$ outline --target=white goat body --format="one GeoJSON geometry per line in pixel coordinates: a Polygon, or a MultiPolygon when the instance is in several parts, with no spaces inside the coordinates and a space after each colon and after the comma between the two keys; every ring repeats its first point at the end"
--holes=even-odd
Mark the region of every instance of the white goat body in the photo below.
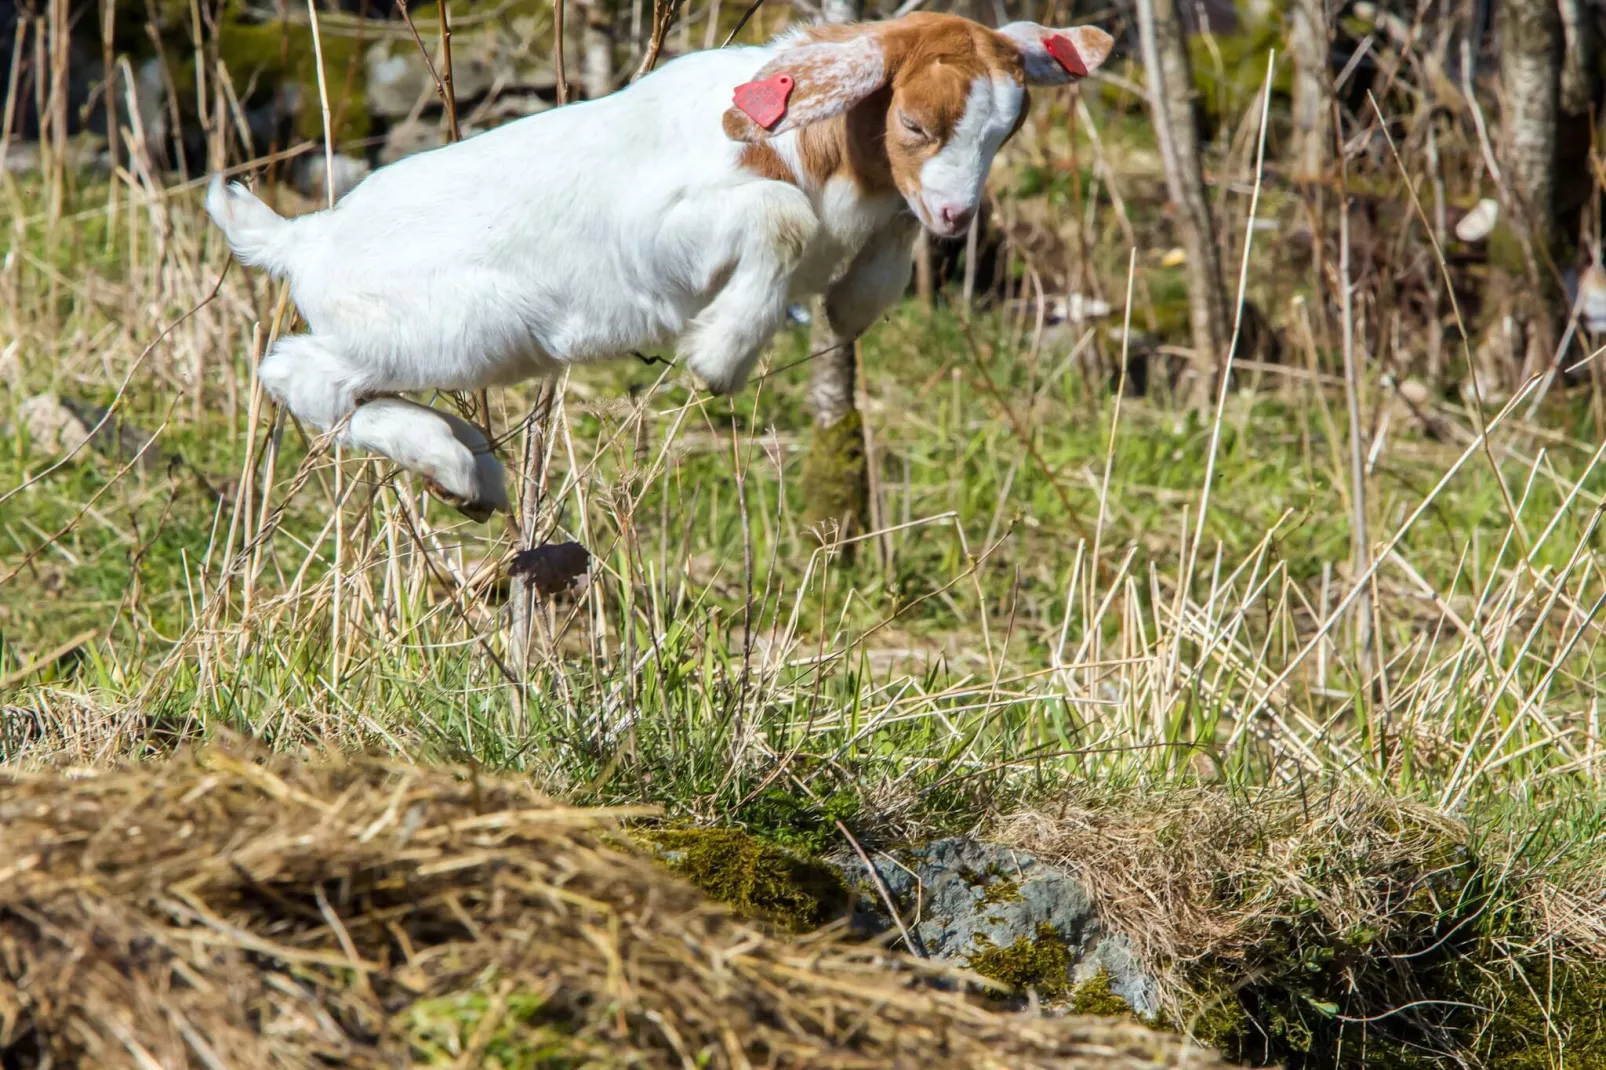
{"type": "MultiPolygon", "coordinates": [[[[501,470],[481,433],[464,420],[388,395],[403,391],[474,390],[552,374],[562,366],[673,344],[681,360],[717,393],[739,389],[790,303],[824,290],[834,329],[855,337],[907,287],[916,215],[933,227],[967,225],[993,152],[1018,122],[1021,103],[997,72],[974,78],[942,143],[924,148],[923,172],[938,186],[975,185],[939,194],[961,207],[940,207],[927,191],[870,181],[846,167],[815,175],[805,139],[817,125],[836,120],[882,86],[886,73],[868,69],[864,43],[817,41],[794,34],[768,45],[687,54],[615,95],[542,113],[376,170],[329,210],[284,220],[243,187],[213,180],[206,207],[240,260],[287,279],[309,333],[280,339],[259,368],[263,387],[303,420],[325,430],[348,418],[344,439],[421,473],[434,493],[479,519],[508,506],[501,470]],[[803,56],[791,113],[769,131],[744,129],[731,92],[789,57],[803,56]],[[978,166],[955,167],[956,155],[986,155],[978,166]],[[772,153],[768,167],[753,167],[760,146],[772,153]],[[775,177],[777,159],[792,179],[775,177]]],[[[1109,37],[1084,27],[1072,32],[1095,66],[1108,51],[1109,37]]],[[[876,37],[872,60],[889,65],[876,37]]],[[[966,31],[1008,38],[965,22],[966,31]]]]}

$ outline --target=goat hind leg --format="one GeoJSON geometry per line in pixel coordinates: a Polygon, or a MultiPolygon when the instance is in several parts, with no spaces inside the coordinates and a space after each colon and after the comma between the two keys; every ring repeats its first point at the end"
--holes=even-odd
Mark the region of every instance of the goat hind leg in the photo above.
{"type": "Polygon", "coordinates": [[[378,397],[359,406],[350,420],[348,436],[354,444],[383,454],[405,468],[420,474],[433,494],[473,519],[485,522],[494,512],[510,510],[502,469],[483,433],[465,419],[397,397],[378,397]]]}
{"type": "Polygon", "coordinates": [[[347,421],[340,437],[341,443],[379,453],[424,478],[432,493],[474,519],[483,521],[494,511],[509,508],[502,471],[482,433],[465,420],[397,397],[374,396],[383,386],[346,361],[335,346],[316,336],[302,335],[281,339],[261,365],[258,376],[266,390],[303,422],[325,432],[347,421]]]}

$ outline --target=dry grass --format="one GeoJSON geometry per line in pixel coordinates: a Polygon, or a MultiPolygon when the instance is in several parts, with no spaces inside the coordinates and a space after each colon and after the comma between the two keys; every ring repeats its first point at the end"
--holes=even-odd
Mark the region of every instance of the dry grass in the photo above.
{"type": "MultiPolygon", "coordinates": [[[[679,1061],[673,1044],[740,1066],[721,1022],[793,1059],[1030,1059],[1099,1042],[1086,1028],[998,1018],[912,983],[920,967],[863,949],[771,943],[599,839],[595,818],[486,781],[481,802],[453,775],[357,762],[342,772],[282,764],[274,781],[225,756],[84,778],[17,772],[148,759],[223,729],[251,733],[267,750],[382,751],[395,761],[467,760],[523,775],[556,798],[664,806],[681,817],[728,822],[841,843],[834,819],[869,841],[977,825],[1026,796],[1073,800],[1012,821],[1005,835],[1077,870],[1161,970],[1224,962],[1253,973],[1285,937],[1409,941],[1465,904],[1411,899],[1469,842],[1493,883],[1479,923],[1538,958],[1597,955],[1606,941],[1600,829],[1603,564],[1603,363],[1499,414],[1458,401],[1443,266],[1406,193],[1402,170],[1449,220],[1484,192],[1464,100],[1408,48],[1380,110],[1405,124],[1398,157],[1354,158],[1354,324],[1335,308],[1335,207],[1253,166],[1263,53],[1232,59],[1256,84],[1214,93],[1216,206],[1247,266],[1247,295],[1283,337],[1280,356],[1245,363],[1219,410],[1199,422],[1167,406],[1184,296],[1136,69],[1039,99],[994,176],[1000,286],[963,311],[953,286],[935,311],[911,301],[862,340],[875,520],[852,563],[803,521],[797,462],[806,439],[804,331],[783,335],[751,391],[712,401],[683,373],[616,364],[567,376],[541,434],[530,432],[531,390],[496,391],[490,416],[510,468],[539,453],[544,481],[528,502],[541,538],[580,540],[596,557],[585,592],[538,607],[527,659],[498,575],[521,533],[464,523],[383,462],[338,454],[277,412],[253,373],[274,338],[299,329],[281,286],[234,266],[197,206],[198,189],[137,152],[110,178],[51,167],[42,179],[0,179],[12,218],[0,276],[0,650],[0,755],[15,803],[43,809],[1,831],[8,861],[35,853],[25,838],[65,813],[87,832],[140,822],[141,838],[103,834],[0,884],[0,900],[60,912],[60,939],[24,941],[5,969],[31,969],[28,1003],[0,1008],[15,1045],[23,1019],[102,1066],[137,1059],[118,1028],[163,1059],[204,1060],[176,1016],[221,1053],[278,1044],[291,1066],[320,1044],[355,1066],[419,1054],[472,1064],[471,1049],[539,1032],[575,1060],[679,1061]],[[103,403],[186,463],[173,471],[96,452],[54,456],[19,427],[18,402],[44,390],[103,403]],[[1104,323],[1044,324],[1047,308],[1074,292],[1118,304],[1130,285],[1132,324],[1148,328],[1148,397],[1110,398],[1123,347],[1104,323]],[[364,844],[353,831],[382,819],[396,791],[433,831],[480,811],[525,814],[509,825],[392,851],[400,809],[364,844]],[[1364,427],[1345,427],[1340,335],[1353,326],[1364,427]],[[1510,807],[1509,842],[1477,841],[1482,814],[1510,807]],[[407,951],[380,922],[385,910],[430,936],[407,951]],[[316,957],[293,965],[240,943],[246,935],[316,957]],[[86,851],[132,868],[71,871],[86,851]],[[1535,848],[1553,824],[1577,849],[1535,848]],[[589,908],[541,890],[561,886],[603,904],[589,908]],[[1255,221],[1240,193],[1265,179],[1255,221]]],[[[250,171],[253,148],[219,111],[206,127],[210,155],[250,171]]],[[[1478,289],[1477,256],[1457,249],[1454,285],[1478,289]]],[[[1360,146],[1371,111],[1346,117],[1346,138],[1360,146]]]]}
{"type": "MultiPolygon", "coordinates": [[[[1134,940],[1145,958],[1159,967],[1204,961],[1252,963],[1277,930],[1314,911],[1331,932],[1376,931],[1379,935],[1420,922],[1401,909],[1416,885],[1465,885],[1469,837],[1465,826],[1429,808],[1371,791],[1341,789],[1312,795],[1283,790],[1257,792],[1251,800],[1212,790],[1183,790],[1142,797],[1094,799],[1084,792],[1054,809],[1026,811],[1010,817],[997,832],[1002,840],[1068,867],[1084,881],[1110,921],[1134,940]]],[[[1419,910],[1437,918],[1455,907],[1453,894],[1450,903],[1424,899],[1419,910]]]]}
{"type": "MultiPolygon", "coordinates": [[[[1272,1050],[1340,1051],[1360,1045],[1458,1060],[1480,1054],[1467,1037],[1500,1035],[1490,1056],[1536,1040],[1502,1018],[1512,1008],[1543,1023],[1565,1016],[1558,1003],[1574,995],[1564,990],[1542,998],[1518,979],[1535,969],[1574,970],[1580,985],[1592,985],[1606,921],[1598,822],[1521,823],[1515,828],[1472,827],[1435,809],[1374,790],[1330,785],[1234,792],[1188,787],[1144,794],[1077,791],[1053,805],[1014,814],[995,831],[1000,840],[1066,867],[1082,879],[1109,925],[1128,936],[1160,982],[1165,1018],[1190,1024],[1207,1020],[1221,1006],[1249,1009],[1255,1025],[1234,1031],[1226,1050],[1251,1059],[1270,1036],[1272,1050]]],[[[1594,1066],[1599,1046],[1591,1039],[1579,1065],[1594,1066]]]]}
{"type": "Polygon", "coordinates": [[[1223,1065],[1207,1054],[1131,1024],[997,1014],[929,983],[956,975],[825,935],[795,945],[758,932],[607,835],[624,811],[559,806],[515,781],[359,759],[329,765],[283,758],[262,765],[229,750],[214,748],[157,764],[75,775],[7,775],[0,811],[0,1056],[8,1066],[142,1067],[392,1067],[418,1062],[475,1066],[595,1066],[1041,1068],[1084,1070],[1223,1065]]]}

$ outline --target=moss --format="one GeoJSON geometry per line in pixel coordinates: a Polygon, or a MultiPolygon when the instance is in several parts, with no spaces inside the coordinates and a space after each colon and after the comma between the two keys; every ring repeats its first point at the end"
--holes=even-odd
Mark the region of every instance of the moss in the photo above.
{"type": "Polygon", "coordinates": [[[817,426],[813,428],[808,451],[803,462],[801,476],[807,519],[812,525],[835,521],[842,537],[849,537],[868,529],[868,476],[861,414],[855,410],[836,423],[826,427],[817,426]]]}
{"type": "Polygon", "coordinates": [[[1045,923],[1039,926],[1035,938],[1018,937],[1008,948],[999,948],[980,935],[976,940],[976,949],[967,961],[967,966],[982,976],[1007,984],[1017,991],[1035,989],[1040,997],[1047,1000],[1058,1000],[1070,991],[1069,971],[1071,963],[1070,950],[1053,926],[1045,923]]]}
{"type": "Polygon", "coordinates": [[[826,794],[818,800],[797,797],[777,788],[768,788],[743,806],[736,817],[740,824],[762,838],[805,856],[816,856],[841,843],[841,836],[835,822],[851,823],[861,809],[858,797],[850,791],[840,790],[826,794]]]}
{"type": "Polygon", "coordinates": [[[1507,223],[1501,222],[1494,227],[1487,240],[1487,259],[1491,268],[1510,276],[1523,277],[1527,275],[1527,262],[1523,244],[1515,229],[1507,223]]]}
{"type": "Polygon", "coordinates": [[[1191,306],[1186,284],[1180,271],[1162,268],[1158,281],[1152,285],[1153,305],[1152,331],[1161,342],[1191,344],[1191,306]]]}
{"type": "Polygon", "coordinates": [[[1095,976],[1075,986],[1066,1004],[1068,1010],[1073,1014],[1112,1017],[1118,1016],[1134,1017],[1129,1004],[1112,990],[1110,975],[1102,968],[1095,976]]]}
{"type": "Polygon", "coordinates": [[[969,867],[960,867],[957,871],[958,876],[972,887],[980,890],[977,902],[981,904],[994,905],[1021,901],[1020,882],[1006,877],[1003,869],[995,862],[979,871],[969,867]]]}
{"type": "Polygon", "coordinates": [[[598,1065],[588,1057],[587,1044],[576,1037],[572,1023],[540,997],[526,992],[514,992],[500,1002],[486,993],[483,986],[414,1003],[406,1011],[401,1023],[416,1066],[457,1065],[462,1052],[473,1043],[488,1012],[499,1002],[496,1021],[483,1045],[481,1066],[511,1070],[567,1070],[572,1067],[598,1065]]]}
{"type": "Polygon", "coordinates": [[[657,830],[643,837],[663,854],[666,864],[715,899],[751,917],[761,918],[789,932],[804,932],[815,929],[847,910],[850,892],[836,872],[823,864],[807,860],[735,828],[657,830]]]}
{"type": "MultiPolygon", "coordinates": [[[[294,87],[299,99],[294,112],[297,137],[322,141],[324,131],[318,83],[318,67],[310,26],[285,22],[255,22],[241,16],[237,6],[230,6],[221,14],[217,42],[218,53],[236,90],[247,97],[245,104],[259,103],[279,88],[294,87]]],[[[366,70],[355,35],[329,32],[327,26],[321,37],[324,76],[328,94],[336,144],[366,138],[371,130],[366,98],[366,70]]],[[[173,77],[180,108],[193,109],[195,98],[195,56],[185,42],[168,42],[168,55],[183,60],[175,66],[173,77]]]]}
{"type": "MultiPolygon", "coordinates": [[[[243,86],[255,79],[264,84],[294,84],[301,98],[296,120],[300,137],[321,141],[323,134],[323,121],[319,104],[318,71],[310,27],[273,23],[249,24],[229,19],[220,26],[219,53],[237,84],[243,86]]],[[[324,75],[329,94],[332,120],[339,113],[339,129],[335,131],[336,144],[368,136],[365,66],[357,52],[355,37],[324,34],[322,41],[324,75]],[[342,101],[349,71],[353,69],[349,98],[342,101]]]]}
{"type": "Polygon", "coordinates": [[[994,905],[1022,901],[1024,898],[1020,890],[1020,885],[1018,881],[999,878],[992,881],[985,886],[981,894],[980,901],[985,904],[994,905]]]}
{"type": "MultiPolygon", "coordinates": [[[[1189,41],[1190,62],[1200,106],[1212,123],[1222,115],[1236,115],[1252,101],[1264,83],[1269,52],[1283,46],[1284,31],[1278,19],[1273,18],[1243,27],[1236,33],[1214,35],[1208,42],[1203,35],[1191,35],[1189,41]]],[[[1281,61],[1274,72],[1272,88],[1274,96],[1288,97],[1292,90],[1293,66],[1281,61]]]]}
{"type": "Polygon", "coordinates": [[[1250,1030],[1250,1019],[1241,1002],[1232,991],[1223,991],[1202,1002],[1184,1026],[1175,1030],[1203,1045],[1236,1056],[1241,1056],[1250,1030]]]}
{"type": "Polygon", "coordinates": [[[1606,1070],[1606,962],[1565,962],[1542,959],[1503,972],[1477,971],[1480,982],[1469,989],[1469,1001],[1490,1008],[1474,1048],[1484,1065],[1500,1067],[1504,1070],[1552,1070],[1558,1066],[1573,1070],[1606,1070]]]}

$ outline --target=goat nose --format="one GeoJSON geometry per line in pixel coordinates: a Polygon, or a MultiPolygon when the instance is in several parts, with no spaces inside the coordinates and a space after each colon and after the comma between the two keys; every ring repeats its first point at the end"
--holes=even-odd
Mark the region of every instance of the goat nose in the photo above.
{"type": "Polygon", "coordinates": [[[956,205],[943,206],[940,212],[943,222],[956,230],[963,229],[970,223],[975,213],[975,208],[970,206],[956,205]]]}

